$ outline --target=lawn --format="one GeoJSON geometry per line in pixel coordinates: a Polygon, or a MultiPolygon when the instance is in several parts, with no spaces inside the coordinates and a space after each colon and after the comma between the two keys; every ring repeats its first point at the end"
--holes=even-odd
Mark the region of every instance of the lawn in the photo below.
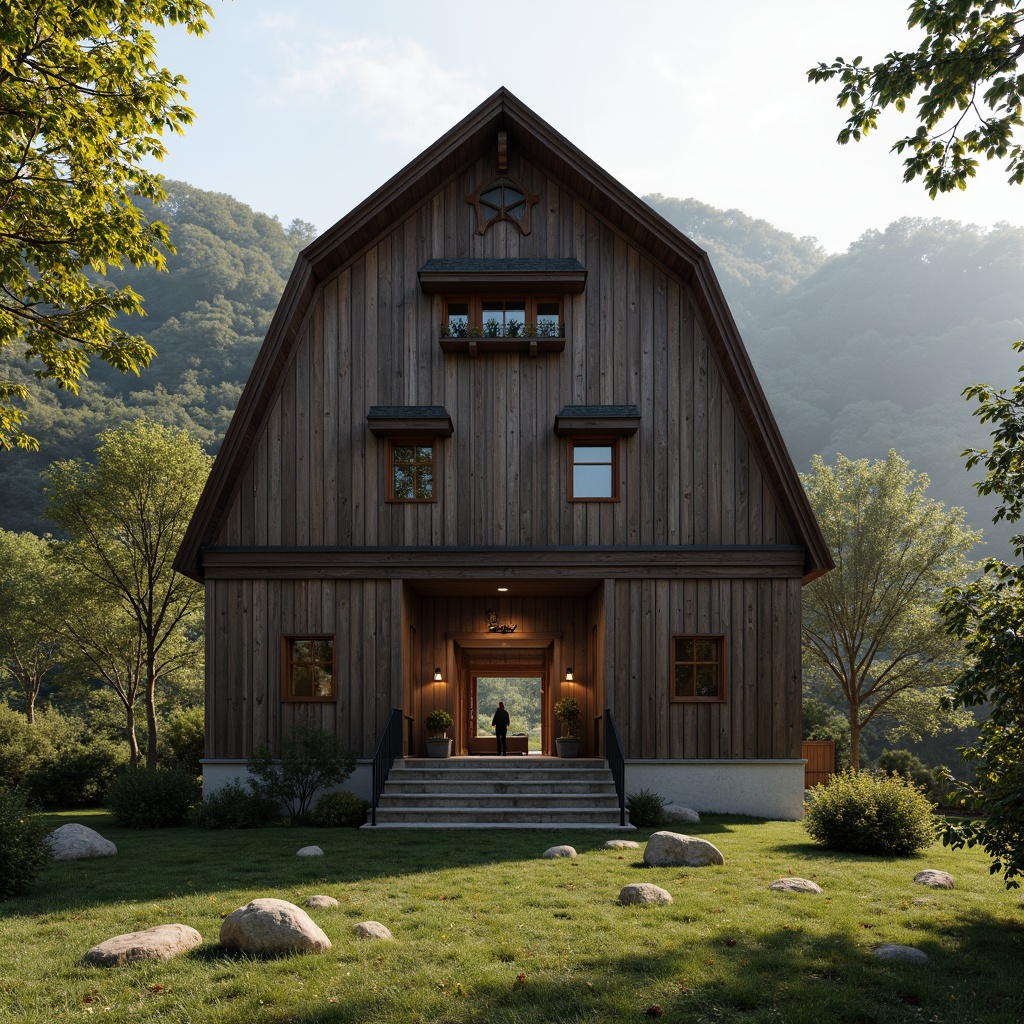
{"type": "Polygon", "coordinates": [[[1017,1024],[1024,1019],[1024,905],[990,873],[983,853],[933,847],[923,855],[901,860],[825,853],[810,845],[801,825],[713,815],[685,830],[709,839],[725,854],[724,867],[644,869],[641,850],[604,850],[609,833],[586,831],[358,831],[293,827],[227,833],[180,829],[146,832],[120,829],[103,813],[50,814],[53,825],[77,819],[116,842],[117,857],[53,864],[38,878],[30,894],[0,905],[0,1021],[46,1024],[100,1016],[104,1021],[233,1022],[316,1024],[620,1022],[652,1020],[659,1006],[662,1022],[995,1022],[1017,1024]],[[217,939],[223,916],[256,897],[273,896],[299,904],[316,892],[337,897],[340,908],[309,912],[334,943],[327,953],[261,961],[221,951],[217,939]],[[82,953],[107,937],[168,922],[185,922],[201,931],[205,945],[175,960],[105,970],[81,965],[82,953]],[[673,893],[670,907],[622,907],[616,899],[622,885],[650,881],[673,893]],[[870,953],[880,943],[903,943],[925,950],[932,962],[922,967],[884,963],[870,953]],[[812,878],[824,888],[821,897],[768,892],[768,883],[787,873],[812,878]],[[923,866],[947,870],[957,879],[953,891],[934,890],[911,883],[923,866]],[[363,919],[381,921],[394,933],[395,942],[356,941],[351,927],[363,919]],[[577,848],[576,860],[540,860],[543,850],[565,842],[577,848]],[[315,843],[327,852],[324,858],[296,858],[298,848],[315,843]]]}

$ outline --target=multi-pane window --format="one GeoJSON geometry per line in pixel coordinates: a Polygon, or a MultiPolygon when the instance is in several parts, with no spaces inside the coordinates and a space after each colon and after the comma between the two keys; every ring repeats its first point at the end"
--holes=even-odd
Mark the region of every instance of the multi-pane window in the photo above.
{"type": "Polygon", "coordinates": [[[617,438],[605,441],[589,440],[572,441],[572,463],[570,500],[618,500],[617,438]]]}
{"type": "Polygon", "coordinates": [[[473,296],[449,299],[444,302],[444,313],[441,326],[442,336],[447,338],[518,339],[565,337],[561,300],[555,296],[527,296],[513,297],[483,297],[473,296]]]}
{"type": "Polygon", "coordinates": [[[694,636],[677,636],[672,638],[673,656],[673,675],[671,700],[676,701],[725,701],[724,648],[724,637],[698,635],[694,636]]]}
{"type": "Polygon", "coordinates": [[[418,440],[406,442],[394,439],[390,444],[390,455],[388,499],[394,501],[427,502],[436,500],[436,478],[435,445],[433,440],[418,440]]]}
{"type": "Polygon", "coordinates": [[[334,640],[333,636],[287,636],[283,643],[282,699],[286,701],[332,701],[337,699],[335,681],[334,640]]]}

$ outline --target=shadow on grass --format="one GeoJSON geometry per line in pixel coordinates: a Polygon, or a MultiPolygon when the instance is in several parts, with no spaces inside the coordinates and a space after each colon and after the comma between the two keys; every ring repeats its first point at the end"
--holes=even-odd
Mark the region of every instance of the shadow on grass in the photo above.
{"type": "Polygon", "coordinates": [[[439,991],[437,986],[402,993],[387,1007],[363,994],[334,1005],[302,1008],[260,1018],[273,1024],[345,1024],[386,1019],[437,1022],[487,1021],[496,1024],[561,1022],[586,1020],[641,1021],[656,1015],[648,1008],[659,1007],[664,1021],[722,1021],[853,1024],[899,1024],[913,1019],[955,1024],[1018,1024],[1024,1017],[1024,977],[1015,968],[1023,951],[1020,934],[1007,944],[1004,921],[983,914],[959,923],[955,948],[942,936],[922,935],[916,945],[933,959],[923,966],[882,961],[873,954],[874,944],[844,934],[810,935],[794,925],[752,938],[739,929],[734,939],[707,940],[676,950],[645,954],[634,949],[611,951],[578,963],[565,977],[531,975],[529,965],[509,964],[507,982],[439,991]]]}

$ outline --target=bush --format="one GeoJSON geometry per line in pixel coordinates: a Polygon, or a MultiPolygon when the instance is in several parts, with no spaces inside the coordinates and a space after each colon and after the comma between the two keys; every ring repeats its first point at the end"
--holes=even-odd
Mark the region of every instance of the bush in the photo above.
{"type": "Polygon", "coordinates": [[[305,815],[317,790],[324,787],[342,783],[351,775],[355,767],[355,756],[332,735],[305,725],[298,725],[281,744],[282,754],[280,759],[274,759],[266,745],[261,745],[254,750],[247,763],[253,789],[273,799],[277,805],[284,806],[292,820],[305,815]]]}
{"type": "Polygon", "coordinates": [[[202,773],[202,766],[200,762],[205,753],[205,712],[203,707],[194,707],[175,712],[169,717],[160,734],[160,758],[162,767],[181,769],[199,777],[202,773]]]}
{"type": "Polygon", "coordinates": [[[27,889],[43,866],[53,858],[47,839],[49,830],[39,817],[28,811],[26,804],[26,793],[22,790],[17,789],[0,793],[0,863],[4,866],[0,874],[0,902],[27,889]]]}
{"type": "Polygon", "coordinates": [[[84,721],[72,716],[64,716],[54,709],[48,708],[37,709],[34,723],[29,724],[25,716],[0,703],[0,777],[6,785],[18,785],[37,765],[54,757],[58,751],[70,744],[81,742],[87,732],[84,721]]]}
{"type": "Polygon", "coordinates": [[[936,824],[932,814],[932,805],[924,795],[905,779],[896,775],[879,775],[848,770],[832,777],[827,787],[817,786],[812,791],[813,797],[805,806],[804,828],[812,838],[826,848],[846,852],[896,856],[905,856],[927,849],[937,836],[936,824]]]}
{"type": "Polygon", "coordinates": [[[909,781],[933,801],[939,802],[941,788],[936,782],[933,774],[923,762],[910,751],[899,749],[883,751],[878,760],[878,767],[882,773],[899,776],[909,781]]]}
{"type": "Polygon", "coordinates": [[[309,816],[309,824],[318,827],[359,827],[366,823],[368,810],[371,806],[369,802],[347,791],[335,791],[322,796],[309,816]]]}
{"type": "Polygon", "coordinates": [[[188,772],[175,769],[128,769],[116,777],[108,792],[107,805],[116,821],[121,825],[132,828],[153,828],[178,826],[184,824],[190,811],[201,799],[201,786],[195,776],[188,772]]]}
{"type": "Polygon", "coordinates": [[[642,789],[637,792],[627,794],[626,800],[630,823],[637,827],[654,827],[663,823],[665,799],[658,794],[647,789],[642,789]]]}
{"type": "Polygon", "coordinates": [[[268,798],[265,794],[246,788],[238,780],[233,780],[218,790],[208,795],[196,809],[195,821],[199,827],[211,829],[234,829],[257,828],[266,822],[279,817],[276,801],[268,798]]]}
{"type": "Polygon", "coordinates": [[[73,808],[99,806],[103,804],[113,780],[126,767],[127,753],[123,745],[116,745],[105,739],[99,738],[89,742],[75,742],[58,749],[47,758],[36,762],[25,775],[25,786],[33,802],[46,807],[73,808]]]}

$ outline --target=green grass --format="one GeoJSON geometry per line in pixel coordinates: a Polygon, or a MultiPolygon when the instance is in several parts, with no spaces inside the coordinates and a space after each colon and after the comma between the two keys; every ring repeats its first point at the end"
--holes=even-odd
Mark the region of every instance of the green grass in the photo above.
{"type": "Polygon", "coordinates": [[[27,895],[0,905],[0,1021],[50,1024],[92,1017],[111,1022],[302,1024],[640,1022],[653,1004],[663,1008],[662,1022],[851,1022],[1001,1022],[1017,1024],[1024,1018],[1024,911],[1018,893],[1005,891],[978,850],[953,852],[937,845],[918,857],[893,859],[825,853],[810,844],[800,825],[712,815],[686,830],[711,840],[726,856],[723,868],[646,869],[640,851],[603,850],[608,833],[583,831],[473,832],[320,830],[302,827],[226,833],[185,829],[139,832],[117,828],[104,814],[81,812],[50,816],[54,825],[75,819],[96,828],[119,846],[117,857],[51,865],[27,895]],[[222,917],[255,897],[280,897],[299,905],[314,892],[337,897],[341,908],[309,912],[335,944],[327,953],[261,961],[226,953],[217,944],[222,917]],[[82,966],[82,953],[109,936],[168,922],[188,923],[203,934],[204,946],[172,961],[106,969],[82,966]],[[621,886],[636,881],[655,882],[675,896],[671,907],[621,907],[616,900],[621,886]],[[933,958],[927,966],[891,965],[873,958],[871,948],[885,941],[915,945],[933,958]],[[767,892],[769,882],[788,873],[813,878],[825,889],[818,897],[767,892]],[[911,884],[923,866],[949,870],[958,887],[948,892],[911,884]],[[396,942],[357,942],[351,925],[369,918],[388,925],[396,942]],[[576,861],[538,859],[545,848],[564,842],[578,849],[576,861]],[[314,842],[326,850],[325,858],[297,858],[294,851],[314,842]]]}

